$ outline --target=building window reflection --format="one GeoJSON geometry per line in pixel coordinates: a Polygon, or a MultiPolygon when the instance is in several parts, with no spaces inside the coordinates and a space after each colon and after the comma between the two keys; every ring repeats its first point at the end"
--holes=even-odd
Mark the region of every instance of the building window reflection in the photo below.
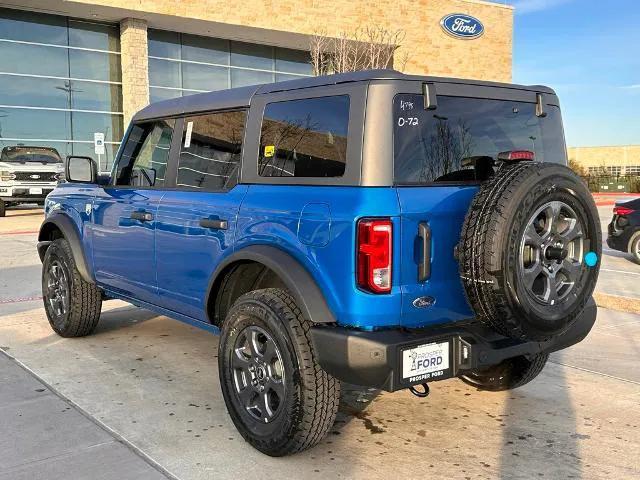
{"type": "Polygon", "coordinates": [[[89,155],[97,160],[102,171],[110,169],[123,133],[122,96],[119,27],[115,25],[72,19],[66,17],[0,8],[0,149],[12,145],[52,146],[62,155],[89,155]],[[106,153],[99,158],[94,152],[94,136],[96,132],[105,134],[106,153]]]}
{"type": "Polygon", "coordinates": [[[301,78],[313,75],[308,52],[269,46],[150,29],[148,33],[150,98],[151,102],[174,98],[195,93],[301,78]]]}

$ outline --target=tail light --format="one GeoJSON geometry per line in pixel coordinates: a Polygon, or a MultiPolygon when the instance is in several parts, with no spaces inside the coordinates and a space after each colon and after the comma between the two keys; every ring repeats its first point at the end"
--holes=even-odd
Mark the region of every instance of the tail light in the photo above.
{"type": "Polygon", "coordinates": [[[498,155],[498,160],[505,161],[532,160],[534,160],[535,156],[534,152],[526,150],[514,150],[510,151],[500,152],[498,155]]]}
{"type": "Polygon", "coordinates": [[[630,208],[627,207],[615,206],[613,210],[613,213],[618,215],[621,216],[628,215],[634,212],[634,210],[630,208]]]}
{"type": "Polygon", "coordinates": [[[363,219],[358,222],[357,233],[357,282],[359,287],[373,293],[387,293],[391,291],[392,283],[392,223],[390,219],[363,219]]]}

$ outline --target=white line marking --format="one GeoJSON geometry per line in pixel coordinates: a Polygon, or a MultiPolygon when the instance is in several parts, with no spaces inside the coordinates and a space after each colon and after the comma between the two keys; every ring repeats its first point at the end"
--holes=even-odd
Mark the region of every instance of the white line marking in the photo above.
{"type": "Polygon", "coordinates": [[[601,268],[600,271],[616,273],[628,274],[635,275],[640,275],[640,272],[635,272],[620,270],[609,269],[605,269],[601,268]]]}
{"type": "Polygon", "coordinates": [[[617,380],[638,385],[640,385],[640,382],[615,376],[600,372],[580,367],[551,360],[548,361],[552,363],[570,368],[576,369],[582,371],[617,380]]]}

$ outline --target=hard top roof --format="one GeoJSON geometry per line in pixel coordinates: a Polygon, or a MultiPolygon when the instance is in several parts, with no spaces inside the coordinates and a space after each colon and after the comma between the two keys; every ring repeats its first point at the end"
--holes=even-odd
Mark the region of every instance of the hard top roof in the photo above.
{"type": "Polygon", "coordinates": [[[135,115],[133,121],[139,121],[154,118],[177,116],[184,114],[226,109],[248,107],[254,95],[314,87],[356,82],[365,82],[375,80],[394,80],[415,81],[439,83],[451,83],[482,86],[489,86],[547,93],[555,95],[554,91],[548,87],[537,85],[529,86],[505,83],[466,79],[413,75],[409,75],[390,69],[379,69],[320,76],[309,77],[281,82],[272,83],[201,93],[153,103],[144,108],[135,115]]]}

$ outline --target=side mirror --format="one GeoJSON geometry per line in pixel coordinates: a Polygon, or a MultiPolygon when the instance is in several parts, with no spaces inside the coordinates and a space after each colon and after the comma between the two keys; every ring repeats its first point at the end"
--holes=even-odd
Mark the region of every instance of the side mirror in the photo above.
{"type": "Polygon", "coordinates": [[[68,156],[66,160],[65,173],[66,181],[74,183],[88,183],[93,184],[97,183],[97,168],[96,164],[92,158],[83,156],[68,156]]]}

